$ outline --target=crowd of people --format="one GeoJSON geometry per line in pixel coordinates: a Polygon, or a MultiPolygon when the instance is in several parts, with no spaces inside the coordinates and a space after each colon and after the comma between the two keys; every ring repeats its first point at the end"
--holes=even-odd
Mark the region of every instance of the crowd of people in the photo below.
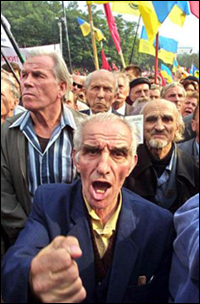
{"type": "Polygon", "coordinates": [[[144,77],[141,68],[132,64],[121,71],[111,72],[104,70],[94,71],[86,76],[70,75],[62,57],[56,52],[35,51],[30,54],[21,71],[17,70],[20,86],[5,65],[1,70],[1,263],[1,283],[2,303],[25,303],[32,302],[57,303],[199,303],[199,94],[199,80],[192,75],[161,87],[160,79],[154,83],[154,76],[144,77]],[[138,132],[130,117],[140,114],[144,116],[144,144],[138,144],[138,132]]]}

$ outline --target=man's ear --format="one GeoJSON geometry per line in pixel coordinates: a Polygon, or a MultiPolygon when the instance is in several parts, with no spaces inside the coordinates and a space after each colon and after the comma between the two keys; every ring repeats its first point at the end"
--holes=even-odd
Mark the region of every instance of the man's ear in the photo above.
{"type": "Polygon", "coordinates": [[[79,153],[77,152],[76,152],[75,148],[73,151],[73,161],[76,167],[78,173],[80,173],[79,157],[79,153]]]}
{"type": "Polygon", "coordinates": [[[138,161],[138,157],[139,156],[135,155],[130,167],[129,171],[127,175],[127,178],[129,176],[136,166],[138,161]]]}
{"type": "Polygon", "coordinates": [[[67,82],[63,81],[62,80],[59,84],[60,89],[58,93],[58,97],[61,98],[65,95],[67,88],[68,87],[67,82]]]}

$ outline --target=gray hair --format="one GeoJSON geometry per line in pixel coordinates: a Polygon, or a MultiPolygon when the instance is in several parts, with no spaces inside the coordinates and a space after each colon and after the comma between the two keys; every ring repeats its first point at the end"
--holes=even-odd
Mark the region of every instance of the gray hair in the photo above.
{"type": "Polygon", "coordinates": [[[115,93],[118,93],[118,81],[114,73],[108,72],[110,71],[104,70],[103,69],[101,70],[95,71],[89,74],[86,78],[86,80],[84,86],[87,91],[89,87],[93,76],[98,72],[103,72],[112,74],[115,81],[115,93]]]}
{"type": "Polygon", "coordinates": [[[63,81],[67,83],[68,84],[68,88],[70,89],[72,82],[72,77],[69,72],[65,62],[63,58],[58,52],[54,51],[41,50],[37,49],[39,50],[33,50],[28,53],[28,59],[31,58],[41,56],[49,56],[54,62],[54,64],[53,73],[55,77],[57,82],[63,81]]]}
{"type": "Polygon", "coordinates": [[[120,78],[122,78],[124,81],[125,86],[128,91],[129,91],[130,87],[130,82],[128,77],[125,73],[119,72],[115,72],[113,73],[117,79],[118,80],[120,78]]]}
{"type": "Polygon", "coordinates": [[[19,99],[20,97],[20,88],[16,85],[15,80],[8,72],[8,75],[7,75],[3,73],[1,73],[1,81],[5,81],[9,86],[9,90],[11,94],[14,99],[19,99]]]}
{"type": "Polygon", "coordinates": [[[121,122],[125,125],[127,126],[131,133],[132,140],[131,147],[132,163],[137,150],[138,144],[138,137],[136,127],[134,123],[129,120],[125,120],[123,117],[115,115],[111,113],[100,113],[98,114],[91,116],[89,116],[80,120],[79,121],[77,125],[77,130],[75,131],[74,138],[74,150],[75,148],[77,155],[76,154],[77,159],[79,157],[79,153],[81,150],[83,142],[83,130],[87,123],[92,122],[90,121],[97,122],[108,122],[108,127],[110,122],[121,122]]]}
{"type": "Polygon", "coordinates": [[[183,85],[178,82],[175,82],[171,83],[162,88],[161,93],[161,98],[162,98],[164,99],[168,90],[172,88],[179,87],[183,90],[183,94],[185,98],[186,96],[186,92],[183,86],[183,85]]]}
{"type": "Polygon", "coordinates": [[[171,102],[167,100],[163,99],[158,99],[155,101],[149,101],[149,102],[145,104],[140,113],[144,115],[145,110],[147,106],[151,105],[151,103],[159,102],[163,102],[170,103],[174,109],[177,118],[177,122],[178,130],[175,135],[174,140],[174,142],[178,142],[182,140],[183,140],[184,137],[185,125],[182,117],[174,103],[171,102]]]}

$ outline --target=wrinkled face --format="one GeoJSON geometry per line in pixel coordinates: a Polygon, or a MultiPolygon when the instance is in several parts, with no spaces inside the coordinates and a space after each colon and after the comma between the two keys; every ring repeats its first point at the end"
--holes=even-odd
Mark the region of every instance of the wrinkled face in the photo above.
{"type": "Polygon", "coordinates": [[[142,98],[145,97],[149,97],[150,93],[149,85],[144,83],[145,84],[139,84],[133,87],[130,91],[130,98],[133,103],[137,98],[142,97],[142,98]]]}
{"type": "Polygon", "coordinates": [[[63,97],[67,87],[67,84],[63,82],[57,82],[55,77],[53,73],[54,63],[52,58],[46,55],[41,55],[28,59],[24,65],[24,70],[23,68],[22,75],[21,86],[23,106],[27,109],[31,111],[36,111],[43,110],[49,107],[56,106],[61,102],[61,98],[63,97]]]}
{"type": "Polygon", "coordinates": [[[131,133],[127,126],[122,123],[124,122],[111,122],[108,127],[108,122],[97,122],[91,121],[86,124],[83,131],[83,144],[81,150],[78,154],[78,160],[75,156],[75,162],[78,172],[80,172],[83,186],[83,194],[92,208],[104,209],[105,208],[116,204],[120,191],[125,179],[132,170],[132,168],[136,165],[137,157],[136,155],[133,162],[130,148],[131,144],[131,133]]]}
{"type": "Polygon", "coordinates": [[[144,127],[144,134],[147,147],[157,149],[161,149],[171,145],[175,138],[175,134],[178,130],[177,119],[177,113],[175,113],[174,107],[169,104],[161,103],[159,106],[159,103],[153,103],[151,106],[150,104],[145,108],[144,119],[145,122],[144,127]]]}
{"type": "Polygon", "coordinates": [[[120,77],[118,79],[118,93],[114,103],[113,104],[114,109],[117,109],[123,106],[129,93],[129,85],[128,88],[125,82],[125,79],[120,77]]]}
{"type": "Polygon", "coordinates": [[[181,108],[185,100],[184,93],[184,89],[178,86],[177,87],[169,88],[166,93],[164,98],[167,100],[168,100],[174,103],[176,106],[179,112],[181,111],[181,108]]]}
{"type": "Polygon", "coordinates": [[[114,101],[116,95],[115,80],[112,74],[108,72],[106,73],[100,71],[95,73],[92,77],[90,84],[86,91],[86,99],[88,104],[91,109],[93,114],[96,114],[102,112],[108,112],[111,108],[112,104],[114,101]]]}
{"type": "Polygon", "coordinates": [[[198,102],[196,98],[190,97],[186,97],[186,101],[183,103],[181,112],[183,117],[185,117],[189,115],[194,113],[196,107],[198,102]]]}

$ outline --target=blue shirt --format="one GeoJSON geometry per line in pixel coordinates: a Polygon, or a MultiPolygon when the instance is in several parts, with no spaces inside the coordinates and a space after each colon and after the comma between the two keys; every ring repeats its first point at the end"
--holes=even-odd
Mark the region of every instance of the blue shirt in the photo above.
{"type": "Polygon", "coordinates": [[[76,172],[75,168],[73,164],[72,155],[73,150],[72,141],[69,130],[71,129],[71,131],[76,129],[76,125],[73,116],[67,107],[63,107],[63,111],[61,117],[60,123],[54,130],[44,152],[43,153],[37,136],[35,133],[32,122],[31,116],[29,111],[25,112],[17,121],[10,126],[10,128],[20,127],[20,131],[21,130],[28,141],[28,166],[29,190],[32,200],[36,190],[39,186],[43,184],[56,183],[70,183],[74,180],[76,172]]]}

